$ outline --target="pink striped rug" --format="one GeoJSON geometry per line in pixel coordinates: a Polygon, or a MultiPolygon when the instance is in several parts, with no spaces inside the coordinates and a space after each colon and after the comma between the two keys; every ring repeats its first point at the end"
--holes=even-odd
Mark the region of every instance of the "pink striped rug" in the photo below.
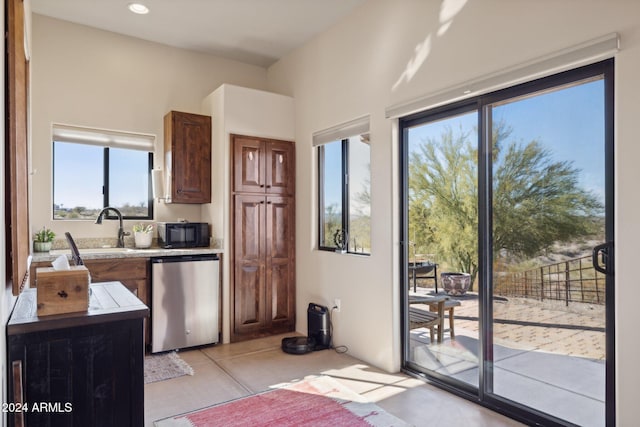
{"type": "Polygon", "coordinates": [[[303,380],[299,382],[282,385],[273,390],[224,403],[197,411],[165,419],[155,423],[156,427],[204,427],[215,426],[234,427],[275,426],[279,427],[296,426],[375,426],[379,427],[408,426],[403,421],[386,412],[375,404],[367,402],[359,395],[350,390],[331,377],[322,376],[303,380]]]}

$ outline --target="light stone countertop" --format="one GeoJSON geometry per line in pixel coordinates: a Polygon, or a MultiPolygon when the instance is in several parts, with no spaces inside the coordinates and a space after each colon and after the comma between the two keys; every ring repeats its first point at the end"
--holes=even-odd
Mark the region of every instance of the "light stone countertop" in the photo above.
{"type": "MultiPolygon", "coordinates": [[[[112,248],[80,248],[79,252],[82,259],[106,259],[129,258],[146,258],[164,256],[178,256],[189,255],[212,254],[218,254],[223,253],[223,249],[209,247],[197,248],[173,249],[166,249],[157,247],[153,247],[148,249],[128,248],[112,248]]],[[[32,262],[43,262],[52,261],[61,255],[66,255],[69,260],[71,260],[71,253],[70,249],[57,249],[47,252],[34,252],[32,255],[32,262]]]]}

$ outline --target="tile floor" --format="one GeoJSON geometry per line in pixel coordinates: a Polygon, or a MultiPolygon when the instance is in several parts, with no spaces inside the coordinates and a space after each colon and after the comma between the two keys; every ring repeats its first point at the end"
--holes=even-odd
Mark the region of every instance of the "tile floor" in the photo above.
{"type": "Polygon", "coordinates": [[[151,427],[156,420],[248,395],[268,389],[271,385],[303,378],[308,375],[330,375],[394,415],[415,426],[489,426],[494,427],[523,425],[517,422],[416,379],[400,373],[390,374],[370,366],[346,354],[339,354],[330,349],[300,356],[286,354],[279,349],[282,335],[239,343],[219,345],[201,349],[179,352],[180,356],[194,368],[195,374],[145,385],[145,425],[151,427]]]}

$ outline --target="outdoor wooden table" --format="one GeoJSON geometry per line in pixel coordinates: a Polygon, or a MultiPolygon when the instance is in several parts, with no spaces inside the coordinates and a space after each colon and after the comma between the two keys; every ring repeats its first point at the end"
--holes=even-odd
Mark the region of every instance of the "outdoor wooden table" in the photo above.
{"type": "MultiPolygon", "coordinates": [[[[409,295],[409,304],[424,304],[429,305],[430,310],[435,312],[440,310],[440,302],[443,301],[443,305],[442,310],[448,310],[450,337],[455,339],[454,324],[454,308],[462,305],[460,301],[453,299],[445,295],[436,295],[432,296],[422,295],[409,295]]],[[[438,333],[440,336],[440,331],[438,333]]]]}

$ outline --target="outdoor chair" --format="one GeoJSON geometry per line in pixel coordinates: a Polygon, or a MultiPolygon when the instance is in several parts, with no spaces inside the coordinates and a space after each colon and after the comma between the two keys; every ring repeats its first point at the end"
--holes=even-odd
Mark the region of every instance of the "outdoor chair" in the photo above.
{"type": "Polygon", "coordinates": [[[417,279],[434,279],[435,290],[436,294],[438,292],[438,288],[437,269],[438,264],[427,261],[422,262],[409,262],[409,270],[410,276],[413,281],[414,292],[416,292],[417,284],[417,279]]]}

